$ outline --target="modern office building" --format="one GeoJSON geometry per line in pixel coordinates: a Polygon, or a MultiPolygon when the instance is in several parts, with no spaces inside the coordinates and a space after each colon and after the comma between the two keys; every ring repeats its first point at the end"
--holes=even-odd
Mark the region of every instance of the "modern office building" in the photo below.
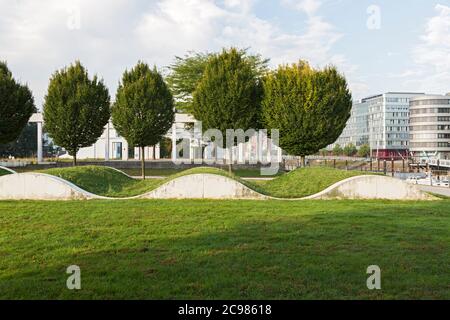
{"type": "Polygon", "coordinates": [[[369,144],[372,151],[372,156],[378,158],[399,158],[408,156],[409,144],[409,103],[410,99],[425,94],[421,93],[409,93],[390,92],[364,99],[369,105],[369,144]]]}
{"type": "Polygon", "coordinates": [[[328,149],[333,149],[336,144],[338,144],[343,147],[349,144],[353,144],[358,148],[363,145],[369,143],[368,120],[369,116],[369,112],[368,103],[361,100],[353,104],[350,117],[345,128],[340,136],[334,144],[330,145],[328,149]]]}
{"type": "Polygon", "coordinates": [[[419,160],[436,159],[450,159],[450,93],[446,95],[425,95],[413,98],[410,102],[410,150],[413,156],[419,160]]]}
{"type": "Polygon", "coordinates": [[[333,148],[335,144],[339,144],[343,147],[350,143],[354,144],[358,148],[365,143],[370,146],[372,157],[383,159],[400,158],[408,156],[409,142],[409,102],[411,98],[424,95],[424,93],[392,92],[388,92],[382,94],[371,96],[354,103],[352,109],[351,116],[344,131],[335,143],[329,146],[329,150],[333,148]]]}

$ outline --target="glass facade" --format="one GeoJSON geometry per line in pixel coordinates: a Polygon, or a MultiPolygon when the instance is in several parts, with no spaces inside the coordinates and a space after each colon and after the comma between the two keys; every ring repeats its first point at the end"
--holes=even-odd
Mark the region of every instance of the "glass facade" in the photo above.
{"type": "Polygon", "coordinates": [[[409,132],[409,125],[410,113],[409,106],[411,98],[423,95],[422,93],[398,93],[391,92],[383,94],[377,95],[365,98],[358,102],[354,103],[351,116],[344,131],[335,143],[328,148],[331,149],[338,143],[343,147],[351,142],[358,147],[367,143],[372,151],[372,156],[382,158],[403,157],[408,155],[409,141],[410,137],[409,132]]]}
{"type": "Polygon", "coordinates": [[[329,146],[328,149],[330,150],[337,144],[343,147],[351,143],[357,147],[359,147],[369,142],[368,113],[368,104],[364,102],[359,102],[353,104],[350,117],[345,128],[340,136],[335,143],[329,146]]]}
{"type": "Polygon", "coordinates": [[[410,105],[411,110],[410,129],[411,133],[410,135],[411,143],[410,150],[416,158],[423,159],[433,158],[442,159],[446,159],[450,158],[450,107],[442,107],[450,104],[449,96],[422,96],[411,100],[410,105]]]}

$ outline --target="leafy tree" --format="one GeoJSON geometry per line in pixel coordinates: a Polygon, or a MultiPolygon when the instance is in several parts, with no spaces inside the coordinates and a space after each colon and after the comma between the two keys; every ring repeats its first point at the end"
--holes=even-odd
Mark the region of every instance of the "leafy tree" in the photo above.
{"type": "Polygon", "coordinates": [[[21,133],[18,138],[14,141],[10,142],[6,144],[0,144],[0,157],[7,157],[11,156],[24,158],[27,157],[31,157],[36,154],[37,148],[37,123],[28,123],[23,129],[21,133]]]}
{"type": "Polygon", "coordinates": [[[151,70],[148,65],[142,62],[139,62],[133,69],[125,71],[116,93],[116,100],[112,109],[112,117],[114,126],[118,133],[125,138],[130,145],[141,149],[141,158],[142,176],[145,180],[145,169],[144,148],[147,146],[152,146],[160,142],[171,126],[174,120],[174,103],[172,95],[162,76],[155,68],[151,70]]]}
{"type": "MultiPolygon", "coordinates": [[[[224,49],[220,54],[214,54],[209,59],[203,75],[194,93],[193,104],[193,114],[196,119],[202,121],[202,130],[217,129],[221,131],[224,138],[227,134],[226,129],[241,129],[245,131],[251,128],[258,128],[259,124],[260,107],[261,95],[262,95],[259,70],[256,68],[253,60],[248,58],[243,52],[235,48],[232,48],[228,50],[224,49]]],[[[227,140],[227,146],[229,150],[231,159],[231,147],[235,143],[227,140]]],[[[231,170],[231,160],[229,169],[231,170]]]]}
{"type": "Polygon", "coordinates": [[[332,151],[334,156],[339,156],[343,154],[343,150],[341,146],[338,144],[336,144],[333,149],[333,151],[332,151]]]}
{"type": "Polygon", "coordinates": [[[360,146],[360,148],[357,153],[359,157],[368,157],[370,154],[370,146],[368,144],[364,144],[360,146]]]}
{"type": "Polygon", "coordinates": [[[357,153],[357,149],[353,143],[349,143],[344,147],[343,152],[346,156],[353,156],[357,153]]]}
{"type": "Polygon", "coordinates": [[[264,98],[262,102],[263,120],[268,129],[278,129],[280,136],[280,147],[292,155],[301,156],[303,165],[305,165],[305,156],[312,154],[332,143],[338,138],[344,128],[349,117],[352,104],[352,99],[345,78],[339,73],[335,67],[327,67],[321,70],[310,67],[308,63],[301,61],[297,64],[280,66],[277,70],[267,76],[264,82],[264,98]]]}
{"type": "Polygon", "coordinates": [[[205,69],[207,62],[211,55],[208,53],[200,53],[190,52],[183,57],[176,56],[174,62],[169,67],[171,73],[166,79],[168,84],[171,89],[173,94],[176,99],[176,109],[192,114],[192,95],[195,90],[197,85],[201,78],[205,69]]]}
{"type": "Polygon", "coordinates": [[[74,64],[55,72],[51,77],[47,93],[44,103],[44,116],[45,128],[55,144],[66,149],[73,158],[73,164],[76,165],[77,161],[76,155],[80,148],[89,146],[96,142],[103,132],[105,126],[109,120],[110,116],[110,97],[107,89],[102,80],[98,80],[96,75],[90,80],[87,71],[78,60],[74,64]]]}
{"type": "MultiPolygon", "coordinates": [[[[174,62],[169,66],[170,74],[166,79],[168,84],[172,91],[176,100],[176,107],[177,109],[187,113],[193,114],[193,95],[195,90],[203,75],[209,59],[215,55],[211,53],[202,53],[190,52],[183,57],[176,56],[174,62]]],[[[237,51],[245,58],[247,62],[253,65],[253,69],[260,76],[267,72],[268,59],[264,59],[259,55],[248,54],[247,49],[241,49],[237,51]]]]}
{"type": "Polygon", "coordinates": [[[17,139],[26,125],[31,116],[36,110],[32,94],[28,87],[17,82],[13,77],[5,62],[0,62],[0,144],[5,144],[17,139]]]}

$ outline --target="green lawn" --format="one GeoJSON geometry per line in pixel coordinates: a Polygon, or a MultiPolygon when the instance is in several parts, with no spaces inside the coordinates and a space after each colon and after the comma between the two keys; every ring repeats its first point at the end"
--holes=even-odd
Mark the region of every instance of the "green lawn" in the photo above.
{"type": "Polygon", "coordinates": [[[292,202],[270,201],[132,200],[110,201],[0,201],[0,299],[112,299],[116,298],[131,299],[309,299],[450,299],[450,275],[448,268],[450,261],[450,201],[424,202],[352,201],[310,201],[292,202]],[[77,291],[66,290],[66,267],[74,264],[80,266],[82,290],[77,291]],[[366,286],[366,267],[374,264],[381,266],[381,290],[368,290],[366,286]]]}
{"type": "Polygon", "coordinates": [[[107,167],[97,166],[81,166],[79,167],[57,168],[38,171],[58,176],[67,180],[90,192],[103,196],[118,197],[125,197],[139,195],[152,190],[164,183],[178,177],[190,174],[201,173],[211,173],[226,176],[236,180],[257,191],[267,195],[283,198],[298,198],[313,194],[321,191],[335,183],[343,179],[358,175],[365,174],[359,171],[348,171],[330,168],[318,167],[311,167],[299,169],[276,177],[272,180],[255,180],[247,181],[234,174],[230,175],[227,171],[211,167],[201,167],[180,171],[161,179],[135,180],[117,171],[107,167]]]}
{"type": "MultiPolygon", "coordinates": [[[[145,173],[146,171],[146,176],[167,176],[178,173],[185,170],[186,169],[182,169],[158,168],[146,168],[145,173]]],[[[139,177],[142,175],[141,170],[140,168],[121,168],[118,170],[120,170],[126,173],[131,176],[135,176],[139,177]]]]}
{"type": "MultiPolygon", "coordinates": [[[[111,168],[100,166],[81,166],[77,167],[55,168],[37,171],[37,172],[49,174],[60,177],[75,184],[85,190],[101,196],[118,197],[127,197],[144,194],[156,188],[166,182],[181,176],[198,173],[208,173],[221,175],[240,180],[239,178],[233,175],[229,175],[227,171],[212,167],[201,167],[180,171],[165,178],[161,179],[153,179],[139,180],[131,178],[120,172],[111,168]]],[[[245,180],[240,182],[248,184],[245,180]]]]}
{"type": "Polygon", "coordinates": [[[0,176],[8,174],[9,174],[11,173],[6,170],[0,168],[0,176]]]}
{"type": "Polygon", "coordinates": [[[78,167],[55,168],[37,171],[60,177],[71,182],[85,190],[99,195],[113,197],[125,197],[139,195],[155,188],[160,184],[160,180],[153,179],[141,180],[135,180],[111,168],[99,166],[82,166],[78,167]]]}
{"type": "Polygon", "coordinates": [[[366,174],[366,172],[341,170],[328,167],[307,167],[295,170],[269,181],[258,181],[254,182],[257,186],[257,190],[265,194],[282,198],[299,198],[317,193],[323,190],[337,182],[355,176],[366,174]]]}
{"type": "MultiPolygon", "coordinates": [[[[146,168],[146,176],[168,176],[179,173],[189,169],[181,169],[159,168],[146,168]]],[[[233,174],[239,177],[261,177],[260,169],[233,169],[233,174]]],[[[141,168],[124,168],[120,170],[132,176],[141,176],[141,168]]],[[[281,175],[284,173],[281,171],[277,173],[277,176],[281,175]]],[[[226,171],[229,169],[225,169],[226,171]]]]}

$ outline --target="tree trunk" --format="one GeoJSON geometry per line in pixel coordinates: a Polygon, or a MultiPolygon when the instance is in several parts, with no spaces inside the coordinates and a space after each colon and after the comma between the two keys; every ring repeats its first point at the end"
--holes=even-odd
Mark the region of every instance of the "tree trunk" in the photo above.
{"type": "Polygon", "coordinates": [[[77,150],[76,149],[72,152],[73,154],[73,166],[77,166],[77,156],[76,158],[77,154],[77,150]]]}
{"type": "Polygon", "coordinates": [[[141,147],[141,165],[142,179],[145,180],[145,159],[144,148],[146,147],[141,147]]]}
{"type": "Polygon", "coordinates": [[[302,167],[306,167],[306,157],[305,156],[301,156],[301,165],[302,167]]]}

